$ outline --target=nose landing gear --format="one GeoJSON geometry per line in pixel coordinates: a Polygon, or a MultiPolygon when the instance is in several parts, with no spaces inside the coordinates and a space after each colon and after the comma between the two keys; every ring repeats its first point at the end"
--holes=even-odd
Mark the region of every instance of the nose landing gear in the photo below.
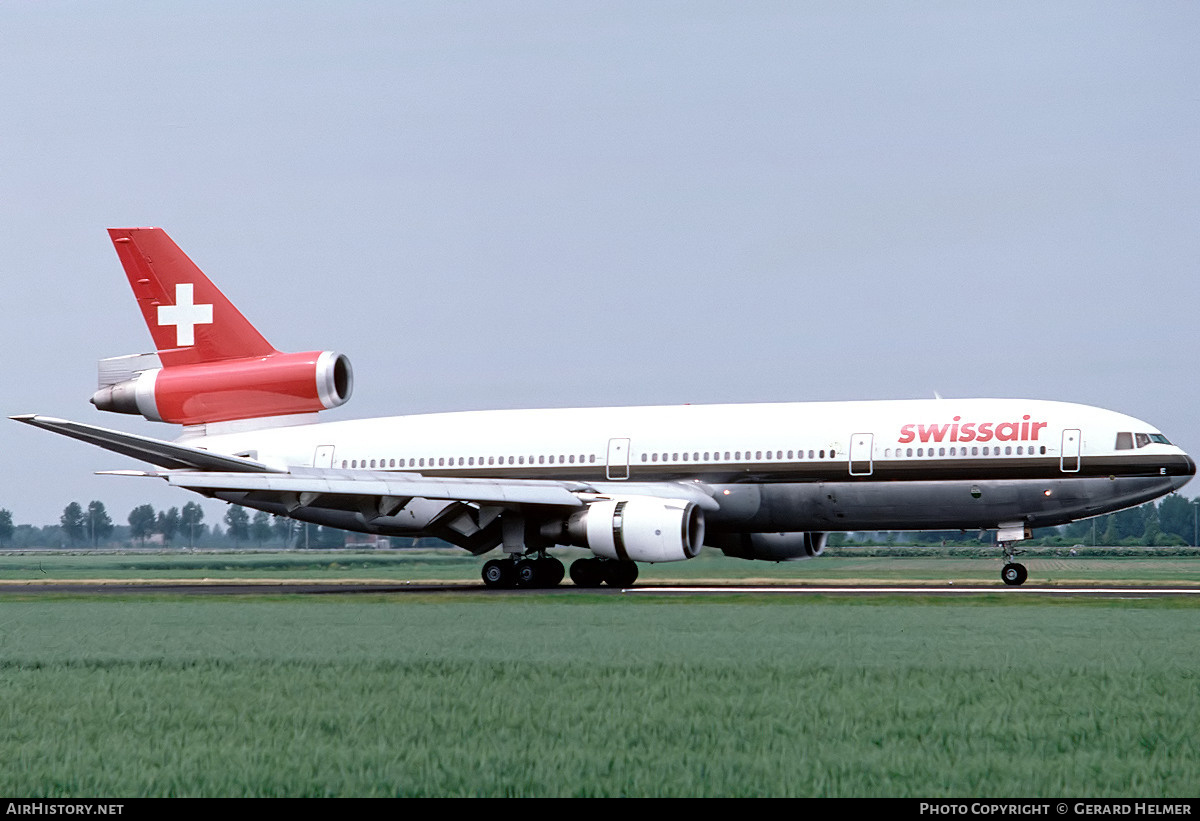
{"type": "Polygon", "coordinates": [[[999,545],[1004,555],[1005,563],[1001,572],[1001,579],[1008,586],[1020,586],[1026,581],[1028,574],[1026,567],[1014,561],[1021,551],[1016,550],[1011,541],[1001,541],[999,545]]]}
{"type": "Polygon", "coordinates": [[[1027,578],[1027,570],[1024,565],[1017,563],[1006,563],[1002,569],[1001,574],[1002,579],[1006,585],[1014,586],[1018,586],[1024,583],[1027,578]]]}

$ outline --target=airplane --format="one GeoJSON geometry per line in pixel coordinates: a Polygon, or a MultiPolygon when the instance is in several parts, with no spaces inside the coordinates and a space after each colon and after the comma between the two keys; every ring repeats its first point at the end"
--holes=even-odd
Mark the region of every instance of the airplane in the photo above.
{"type": "Polygon", "coordinates": [[[547,551],[564,544],[587,548],[592,555],[572,562],[569,573],[574,585],[629,587],[638,579],[638,564],[691,560],[706,546],[743,559],[779,562],[820,556],[831,532],[950,529],[996,531],[1005,585],[1022,585],[1029,574],[1015,559],[1032,528],[1054,526],[1142,504],[1179,489],[1195,475],[1195,462],[1154,427],[1124,414],[1080,404],[1030,399],[939,399],[469,411],[317,423],[316,413],[343,405],[352,394],[353,372],[347,356],[331,351],[287,353],[276,350],[160,228],[121,228],[108,231],[157,351],[100,360],[95,407],[183,427],[174,442],[31,413],[10,418],[144,461],[154,469],[105,471],[151,477],[209,497],[295,519],[356,532],[404,537],[435,536],[479,556],[501,547],[503,556],[484,562],[481,576],[487,588],[554,587],[564,580],[567,568],[547,551]]]}

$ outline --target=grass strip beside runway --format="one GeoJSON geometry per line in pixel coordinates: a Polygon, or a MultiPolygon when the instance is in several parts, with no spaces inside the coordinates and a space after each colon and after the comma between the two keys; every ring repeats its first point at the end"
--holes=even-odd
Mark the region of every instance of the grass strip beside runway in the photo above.
{"type": "Polygon", "coordinates": [[[851,601],[777,598],[633,600],[623,596],[501,597],[469,594],[452,598],[371,596],[367,598],[10,600],[0,605],[0,793],[25,796],[590,795],[671,796],[1193,796],[1200,792],[1200,607],[1187,601],[1131,602],[851,601]]]}

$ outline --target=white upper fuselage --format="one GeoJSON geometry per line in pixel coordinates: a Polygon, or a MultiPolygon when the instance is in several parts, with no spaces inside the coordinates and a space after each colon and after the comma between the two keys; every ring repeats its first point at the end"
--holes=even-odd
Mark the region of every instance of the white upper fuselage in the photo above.
{"type": "Polygon", "coordinates": [[[453,412],[286,426],[200,436],[198,429],[184,438],[188,443],[224,453],[243,454],[276,467],[312,466],[351,470],[391,470],[440,475],[651,481],[669,479],[792,481],[919,478],[1097,473],[1153,472],[1189,462],[1182,450],[1168,443],[1156,428],[1130,416],[1090,406],[1041,400],[969,399],[704,405],[453,412]]]}

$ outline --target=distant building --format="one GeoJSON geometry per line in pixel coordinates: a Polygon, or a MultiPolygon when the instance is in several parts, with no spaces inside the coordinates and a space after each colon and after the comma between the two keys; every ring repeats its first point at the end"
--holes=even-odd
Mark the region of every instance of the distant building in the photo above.
{"type": "Polygon", "coordinates": [[[344,542],[344,548],[363,549],[391,549],[390,539],[385,536],[374,534],[364,534],[347,532],[344,542]]]}

